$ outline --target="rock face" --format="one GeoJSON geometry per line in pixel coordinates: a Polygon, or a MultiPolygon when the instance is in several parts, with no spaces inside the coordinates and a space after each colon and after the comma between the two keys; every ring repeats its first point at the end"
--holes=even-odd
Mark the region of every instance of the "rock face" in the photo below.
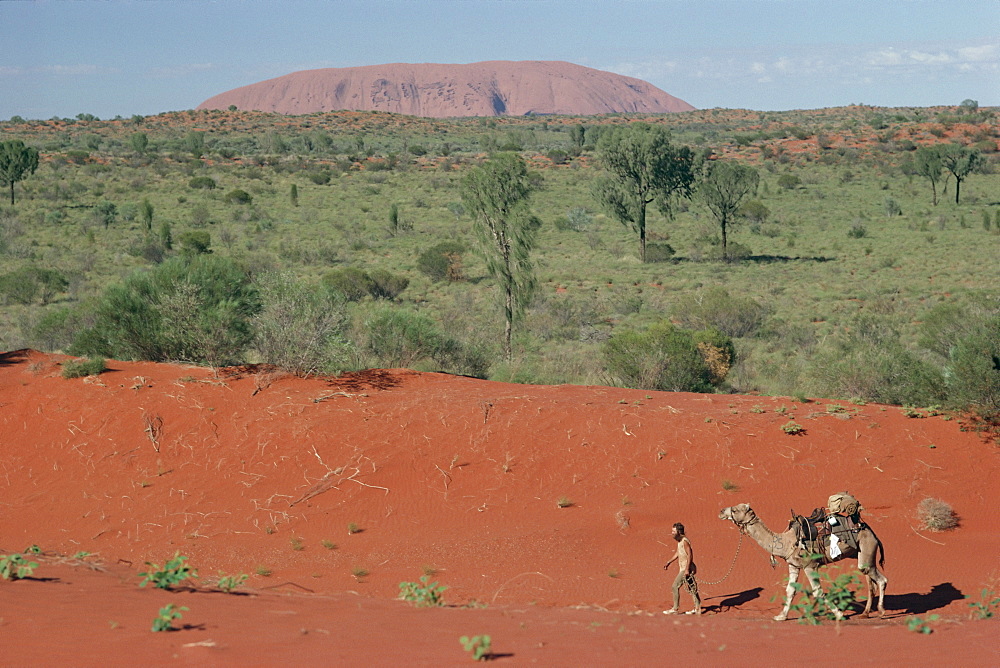
{"type": "Polygon", "coordinates": [[[385,111],[425,117],[491,116],[539,114],[588,115],[621,112],[656,113],[690,111],[694,107],[641,80],[564,62],[552,61],[490,61],[470,64],[393,64],[301,71],[224,92],[203,102],[197,109],[225,109],[234,104],[239,109],[295,114],[342,110],[385,111]]]}

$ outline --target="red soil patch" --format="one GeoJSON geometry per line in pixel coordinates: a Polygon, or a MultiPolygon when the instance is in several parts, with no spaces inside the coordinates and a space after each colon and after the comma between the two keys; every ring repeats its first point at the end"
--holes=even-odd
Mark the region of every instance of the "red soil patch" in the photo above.
{"type": "Polygon", "coordinates": [[[838,666],[847,655],[890,665],[998,663],[995,622],[970,621],[965,594],[977,600],[984,585],[997,589],[999,536],[994,521],[998,450],[943,417],[908,418],[896,407],[844,405],[846,412],[829,412],[826,403],[799,404],[788,398],[660,393],[600,387],[511,385],[439,374],[374,370],[332,379],[295,379],[259,367],[214,374],[204,368],[113,361],[99,378],[65,380],[59,374],[61,357],[23,351],[0,355],[0,482],[3,486],[0,549],[4,555],[37,543],[45,552],[33,579],[0,583],[5,664],[105,665],[124,655],[130,664],[164,664],[461,665],[470,661],[457,639],[463,635],[491,634],[498,661],[519,665],[653,665],[669,653],[679,662],[774,665],[803,659],[838,666]],[[700,579],[712,583],[727,574],[738,544],[738,531],[717,518],[720,508],[749,501],[770,528],[784,529],[790,507],[805,512],[844,488],[861,498],[867,519],[886,545],[889,586],[886,620],[853,618],[837,628],[772,622],[786,569],[770,570],[764,550],[745,540],[729,578],[703,590],[708,615],[665,618],[672,576],[661,569],[670,553],[669,525],[683,520],[694,543],[700,579]],[[138,588],[145,561],[161,564],[179,550],[201,574],[197,590],[165,591],[138,588]],[[401,581],[415,582],[433,568],[450,607],[420,610],[396,599],[401,581]],[[915,507],[928,495],[950,502],[962,519],[958,530],[932,535],[918,528],[915,507]],[[150,633],[151,621],[167,602],[188,607],[175,633],[150,633]],[[251,574],[242,596],[210,592],[218,572],[251,574]],[[908,632],[907,619],[939,614],[931,636],[908,632]],[[99,571],[64,557],[84,550],[99,571]],[[807,430],[790,437],[780,427],[793,419],[807,430]]]}

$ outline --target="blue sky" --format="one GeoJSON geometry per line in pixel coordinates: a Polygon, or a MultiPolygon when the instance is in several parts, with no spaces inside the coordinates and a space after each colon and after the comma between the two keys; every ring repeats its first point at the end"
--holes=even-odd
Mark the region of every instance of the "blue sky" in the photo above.
{"type": "Polygon", "coordinates": [[[640,78],[695,106],[778,110],[819,108],[859,103],[881,106],[931,106],[975,99],[983,106],[1000,106],[1000,0],[658,0],[373,0],[363,1],[267,0],[83,1],[41,0],[34,2],[0,2],[0,120],[16,115],[38,119],[89,113],[105,118],[188,109],[226,90],[300,70],[404,62],[466,63],[487,60],[562,60],[640,78]]]}

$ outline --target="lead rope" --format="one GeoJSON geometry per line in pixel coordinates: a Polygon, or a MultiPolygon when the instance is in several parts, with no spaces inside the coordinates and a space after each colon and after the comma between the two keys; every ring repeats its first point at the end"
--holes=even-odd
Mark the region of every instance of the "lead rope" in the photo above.
{"type": "Polygon", "coordinates": [[[741,548],[742,542],[745,533],[741,528],[739,542],[731,564],[725,576],[716,582],[701,582],[695,577],[696,582],[700,585],[707,586],[714,586],[719,584],[726,580],[731,575],[741,548]]]}

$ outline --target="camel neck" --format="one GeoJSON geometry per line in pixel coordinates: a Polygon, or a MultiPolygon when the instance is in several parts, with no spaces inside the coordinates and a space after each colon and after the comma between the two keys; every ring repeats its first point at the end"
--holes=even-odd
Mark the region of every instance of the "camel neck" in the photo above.
{"type": "Polygon", "coordinates": [[[745,525],[745,531],[749,535],[763,548],[772,555],[779,556],[784,558],[790,555],[795,545],[794,537],[790,535],[778,534],[771,530],[757,517],[755,522],[745,525]]]}

